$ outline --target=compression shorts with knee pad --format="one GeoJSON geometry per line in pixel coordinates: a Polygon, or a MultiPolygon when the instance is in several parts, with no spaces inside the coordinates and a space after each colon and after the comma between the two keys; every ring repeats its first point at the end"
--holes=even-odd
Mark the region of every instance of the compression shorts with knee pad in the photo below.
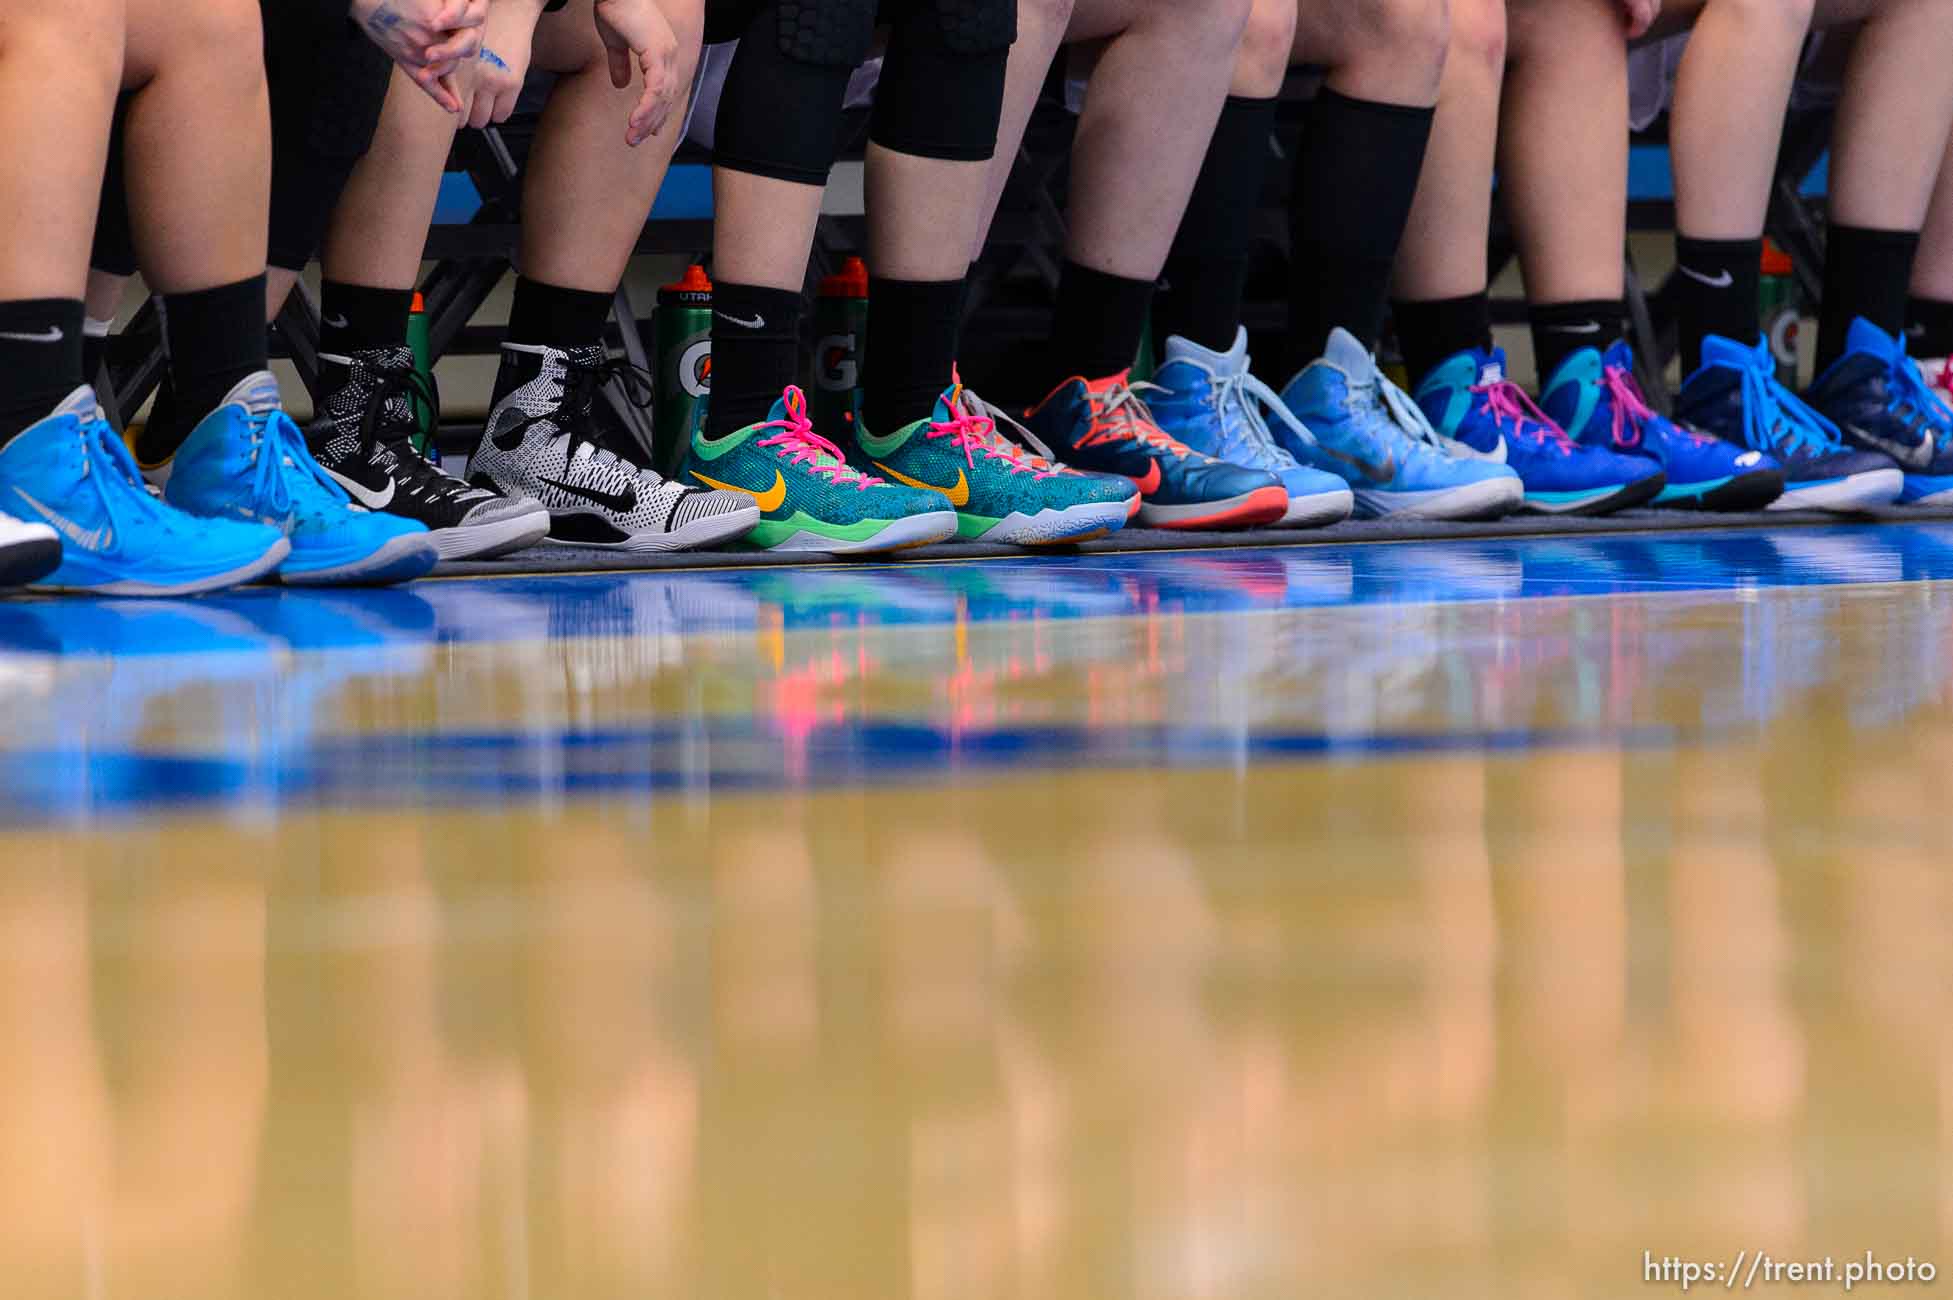
{"type": "Polygon", "coordinates": [[[882,7],[891,31],[871,123],[871,139],[883,148],[908,155],[955,161],[988,160],[994,153],[1010,47],[1016,38],[1015,0],[893,0],[882,7]]]}

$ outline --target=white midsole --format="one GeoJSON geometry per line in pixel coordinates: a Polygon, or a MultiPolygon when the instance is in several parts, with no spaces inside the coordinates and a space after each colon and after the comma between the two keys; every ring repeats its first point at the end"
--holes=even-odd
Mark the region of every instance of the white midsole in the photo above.
{"type": "Polygon", "coordinates": [[[547,510],[539,509],[534,512],[479,524],[467,524],[432,530],[430,535],[442,560],[486,559],[510,554],[538,543],[548,535],[551,520],[547,510]]]}
{"type": "Polygon", "coordinates": [[[1488,479],[1455,487],[1411,492],[1395,492],[1365,488],[1355,488],[1354,494],[1359,511],[1367,517],[1397,517],[1423,519],[1464,519],[1505,514],[1517,508],[1523,499],[1523,485],[1517,477],[1488,479]]]}
{"type": "Polygon", "coordinates": [[[662,552],[702,548],[742,537],[760,522],[761,512],[756,504],[749,504],[727,512],[696,519],[669,532],[642,532],[611,543],[550,537],[545,539],[549,544],[568,547],[643,552],[662,552]]]}
{"type": "Polygon", "coordinates": [[[816,552],[834,554],[852,554],[871,553],[950,540],[956,536],[957,523],[954,511],[940,510],[908,516],[895,520],[872,537],[856,541],[841,541],[803,530],[768,548],[773,551],[816,552]]]}
{"type": "Polygon", "coordinates": [[[1346,487],[1336,490],[1291,498],[1288,510],[1275,526],[1288,527],[1319,527],[1343,521],[1353,513],[1355,502],[1354,493],[1346,487]]]}
{"type": "Polygon", "coordinates": [[[1096,531],[1109,532],[1123,527],[1127,520],[1128,502],[1120,501],[1108,503],[1082,503],[1060,509],[1047,508],[1033,515],[1015,512],[998,520],[993,526],[974,540],[1006,544],[1029,544],[1058,541],[1096,531]]]}
{"type": "Polygon", "coordinates": [[[1769,510],[1811,509],[1849,512],[1892,503],[1900,496],[1904,486],[1903,472],[1897,468],[1885,468],[1852,475],[1840,480],[1806,487],[1788,487],[1780,497],[1765,507],[1769,510]]]}

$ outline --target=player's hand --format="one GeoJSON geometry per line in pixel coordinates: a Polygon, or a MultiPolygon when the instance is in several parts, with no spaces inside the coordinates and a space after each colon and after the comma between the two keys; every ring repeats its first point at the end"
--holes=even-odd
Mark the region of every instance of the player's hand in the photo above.
{"type": "Polygon", "coordinates": [[[464,106],[453,76],[456,68],[466,60],[475,60],[481,44],[481,28],[488,14],[488,0],[350,0],[349,16],[420,88],[450,113],[460,114],[464,106]]]}
{"type": "Polygon", "coordinates": [[[678,39],[668,20],[653,0],[596,0],[593,9],[598,33],[607,50],[611,79],[619,90],[630,86],[635,66],[644,75],[644,89],[627,122],[626,139],[634,147],[663,130],[684,88],[677,85],[676,67],[678,39]]]}
{"type": "Polygon", "coordinates": [[[1637,39],[1648,31],[1660,13],[1661,0],[1623,0],[1627,23],[1629,40],[1637,39]]]}
{"type": "Polygon", "coordinates": [[[473,91],[467,114],[467,125],[476,129],[507,121],[516,107],[531,61],[535,25],[542,12],[539,4],[503,0],[493,5],[473,71],[473,91]]]}

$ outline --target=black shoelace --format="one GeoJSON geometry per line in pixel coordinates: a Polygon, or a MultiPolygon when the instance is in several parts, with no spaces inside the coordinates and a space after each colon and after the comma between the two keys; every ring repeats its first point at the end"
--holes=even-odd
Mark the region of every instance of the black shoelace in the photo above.
{"type": "Polygon", "coordinates": [[[649,372],[624,358],[605,355],[600,361],[588,361],[572,356],[567,360],[563,397],[556,415],[556,422],[570,437],[565,454],[573,460],[580,444],[603,450],[596,438],[595,403],[606,384],[615,378],[626,401],[641,410],[650,407],[654,397],[653,379],[649,372]]]}
{"type": "Polygon", "coordinates": [[[417,406],[424,406],[430,413],[430,426],[439,427],[439,395],[430,378],[409,367],[369,369],[373,385],[361,416],[359,457],[365,463],[371,464],[376,446],[384,445],[392,455],[396,480],[411,495],[430,501],[452,500],[473,491],[469,485],[442,472],[432,460],[432,451],[423,454],[412,444],[412,436],[418,431],[414,415],[417,406]]]}

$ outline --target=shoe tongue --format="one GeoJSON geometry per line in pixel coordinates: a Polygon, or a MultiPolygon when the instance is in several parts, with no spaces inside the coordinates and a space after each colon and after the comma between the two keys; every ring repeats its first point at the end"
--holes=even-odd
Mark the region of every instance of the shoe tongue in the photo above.
{"type": "Polygon", "coordinates": [[[1489,354],[1480,354],[1477,360],[1478,368],[1478,386],[1483,387],[1501,385],[1506,382],[1505,369],[1505,357],[1501,351],[1495,351],[1489,354]]]}
{"type": "Polygon", "coordinates": [[[1897,354],[1903,346],[1902,339],[1887,335],[1882,329],[1863,317],[1854,317],[1848,329],[1846,344],[1846,352],[1864,352],[1881,357],[1888,357],[1897,354]]]}
{"type": "Polygon", "coordinates": [[[84,384],[73,390],[51,413],[51,418],[72,416],[85,423],[94,419],[99,406],[98,398],[91,386],[84,384]]]}
{"type": "Polygon", "coordinates": [[[1177,335],[1168,336],[1163,350],[1166,361],[1189,361],[1220,375],[1227,376],[1245,372],[1249,364],[1247,347],[1248,339],[1245,328],[1239,325],[1231,347],[1225,352],[1218,352],[1177,335]]]}
{"type": "Polygon", "coordinates": [[[1755,359],[1755,350],[1722,336],[1711,334],[1703,338],[1701,346],[1701,359],[1704,366],[1720,365],[1743,369],[1749,368],[1755,359]]]}
{"type": "Polygon", "coordinates": [[[1323,359],[1352,378],[1358,380],[1368,379],[1375,374],[1375,363],[1369,351],[1345,329],[1338,327],[1331,332],[1324,351],[1323,359]]]}
{"type": "Polygon", "coordinates": [[[1602,356],[1602,366],[1615,368],[1632,373],[1634,366],[1634,358],[1633,351],[1625,340],[1616,340],[1602,356]]]}
{"type": "Polygon", "coordinates": [[[961,400],[964,395],[960,385],[954,385],[941,393],[936,401],[930,418],[936,424],[947,424],[955,422],[961,414],[961,400]]]}
{"type": "Polygon", "coordinates": [[[267,415],[282,408],[281,395],[276,378],[268,369],[249,375],[238,383],[224,398],[219,406],[242,405],[253,415],[267,415]]]}

